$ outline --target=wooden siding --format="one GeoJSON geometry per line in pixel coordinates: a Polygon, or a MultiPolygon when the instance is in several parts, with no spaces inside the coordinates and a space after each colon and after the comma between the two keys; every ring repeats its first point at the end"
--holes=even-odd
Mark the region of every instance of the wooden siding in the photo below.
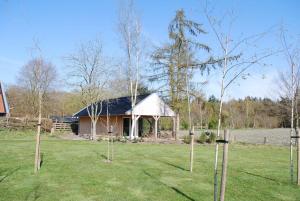
{"type": "MultiPolygon", "coordinates": [[[[114,135],[121,136],[123,133],[123,117],[121,116],[111,116],[110,119],[110,125],[114,126],[113,127],[113,131],[114,135]]],[[[91,122],[90,117],[80,117],[79,122],[79,135],[89,135],[91,132],[91,122]]],[[[105,135],[107,134],[106,121],[106,117],[101,117],[98,119],[97,126],[97,130],[96,128],[97,135],[105,135]]]]}

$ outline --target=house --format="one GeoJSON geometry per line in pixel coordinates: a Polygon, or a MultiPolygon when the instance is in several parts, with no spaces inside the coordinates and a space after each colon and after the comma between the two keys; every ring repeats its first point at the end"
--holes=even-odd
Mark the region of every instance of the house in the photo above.
{"type": "Polygon", "coordinates": [[[9,115],[9,108],[6,97],[3,85],[2,85],[0,81],[0,117],[7,116],[9,115]]]}
{"type": "MultiPolygon", "coordinates": [[[[108,127],[113,130],[112,132],[117,136],[121,136],[128,137],[131,139],[136,138],[142,135],[143,131],[143,122],[150,122],[151,127],[155,127],[152,130],[155,137],[157,138],[159,119],[162,117],[167,117],[172,118],[173,122],[173,132],[175,132],[175,125],[176,113],[155,93],[151,93],[153,94],[138,95],[135,107],[132,110],[131,105],[131,96],[123,97],[102,101],[102,106],[100,107],[101,102],[98,103],[100,108],[102,108],[99,117],[96,130],[97,135],[103,135],[107,134],[108,127]],[[131,127],[132,122],[136,122],[134,131],[131,133],[131,127]]],[[[79,117],[79,135],[91,135],[91,121],[88,112],[87,107],[74,114],[74,116],[79,117]]]]}

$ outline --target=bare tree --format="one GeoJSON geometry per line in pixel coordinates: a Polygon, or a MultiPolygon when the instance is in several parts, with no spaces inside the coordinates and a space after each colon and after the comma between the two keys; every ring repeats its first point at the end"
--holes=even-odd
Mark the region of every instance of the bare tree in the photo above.
{"type": "Polygon", "coordinates": [[[81,44],[76,53],[70,55],[66,58],[68,62],[69,69],[70,81],[73,85],[81,91],[82,99],[83,104],[86,106],[88,114],[91,120],[91,130],[90,139],[95,141],[97,132],[96,129],[99,116],[102,111],[102,102],[106,97],[106,89],[109,79],[110,74],[105,62],[102,51],[102,42],[98,39],[88,41],[86,44],[81,44]]]}
{"type": "MultiPolygon", "coordinates": [[[[228,88],[235,82],[240,79],[246,79],[250,75],[249,70],[250,68],[257,67],[260,65],[264,65],[263,60],[272,55],[275,55],[273,51],[263,49],[259,50],[257,46],[258,43],[269,31],[244,37],[242,35],[241,39],[235,40],[234,39],[231,32],[234,20],[231,16],[231,13],[229,13],[229,21],[230,22],[226,23],[226,16],[221,19],[222,20],[217,19],[212,16],[212,10],[208,10],[206,6],[204,11],[205,15],[213,33],[215,35],[220,51],[221,56],[219,56],[222,60],[219,64],[220,68],[219,68],[221,76],[220,81],[221,84],[220,89],[220,99],[218,115],[217,136],[218,138],[220,136],[222,113],[224,97],[228,88]],[[253,51],[252,53],[248,50],[250,49],[253,51]],[[229,27],[224,28],[224,25],[229,27]]],[[[217,192],[218,193],[218,149],[219,145],[216,142],[215,151],[215,164],[214,169],[215,173],[214,178],[214,200],[216,201],[218,198],[217,192]]]]}
{"type": "Polygon", "coordinates": [[[137,121],[136,116],[133,112],[133,108],[135,107],[138,90],[138,86],[140,77],[139,75],[140,73],[141,51],[141,24],[133,3],[133,1],[129,0],[119,8],[119,13],[118,28],[122,44],[126,57],[126,66],[125,70],[127,73],[127,77],[130,95],[131,97],[131,106],[132,110],[131,114],[132,120],[130,135],[130,139],[134,138],[136,134],[135,132],[136,122],[137,121]]]}
{"type": "Polygon", "coordinates": [[[25,66],[23,66],[19,75],[19,80],[22,86],[27,89],[31,97],[30,98],[33,103],[38,103],[33,105],[38,112],[38,123],[36,139],[35,165],[34,170],[36,173],[40,168],[41,159],[40,152],[40,136],[41,128],[42,108],[43,102],[47,94],[53,85],[57,77],[57,74],[54,66],[49,62],[47,62],[41,57],[30,60],[25,66]]]}
{"type": "Polygon", "coordinates": [[[300,181],[299,148],[298,128],[299,120],[297,105],[298,105],[298,100],[297,95],[299,91],[300,73],[300,65],[299,60],[300,53],[299,49],[288,43],[286,36],[286,33],[282,27],[280,36],[281,42],[284,52],[285,57],[288,64],[289,68],[288,72],[280,73],[279,78],[279,83],[278,81],[281,96],[290,99],[290,109],[286,108],[290,111],[290,170],[291,182],[293,182],[294,169],[293,152],[293,138],[297,139],[296,143],[298,144],[298,148],[297,167],[298,165],[297,174],[297,184],[300,185],[300,181]],[[295,136],[294,129],[296,130],[297,136],[295,136]],[[296,125],[294,124],[296,119],[296,125]]]}

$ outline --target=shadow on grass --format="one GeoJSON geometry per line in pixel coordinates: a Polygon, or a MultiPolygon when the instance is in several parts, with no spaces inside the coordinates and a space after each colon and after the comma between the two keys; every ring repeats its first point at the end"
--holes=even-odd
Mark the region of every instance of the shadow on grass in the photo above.
{"type": "Polygon", "coordinates": [[[171,163],[170,162],[157,159],[154,159],[157,161],[165,164],[176,168],[184,171],[189,171],[189,170],[182,167],[178,165],[171,163]]]}
{"type": "Polygon", "coordinates": [[[39,190],[41,186],[41,184],[37,184],[32,190],[33,191],[30,191],[28,195],[27,195],[25,199],[26,201],[29,200],[34,200],[34,201],[39,199],[41,196],[40,192],[39,191],[39,190]],[[33,199],[30,199],[31,198],[33,199]]]}
{"type": "Polygon", "coordinates": [[[108,160],[107,156],[103,154],[100,155],[102,159],[107,160],[108,160]]]}
{"type": "Polygon", "coordinates": [[[162,185],[171,189],[185,198],[191,201],[195,201],[195,200],[183,192],[181,191],[177,188],[164,183],[157,178],[156,178],[152,175],[146,171],[144,169],[143,173],[144,171],[144,174],[155,180],[156,182],[162,185]]]}
{"type": "Polygon", "coordinates": [[[0,184],[1,183],[5,180],[10,176],[20,169],[20,167],[18,167],[14,169],[9,171],[8,169],[5,170],[0,172],[0,176],[2,176],[2,174],[5,174],[4,177],[3,176],[0,180],[0,184]]]}
{"type": "Polygon", "coordinates": [[[99,152],[95,151],[92,151],[96,154],[96,158],[103,158],[101,159],[107,160],[108,159],[106,155],[104,154],[100,154],[99,152]]]}
{"type": "Polygon", "coordinates": [[[267,180],[275,182],[281,184],[286,183],[272,178],[257,174],[251,173],[252,172],[243,171],[239,171],[241,172],[252,176],[261,178],[267,180]]]}
{"type": "Polygon", "coordinates": [[[40,164],[40,168],[41,168],[44,162],[44,153],[41,153],[40,164]]]}

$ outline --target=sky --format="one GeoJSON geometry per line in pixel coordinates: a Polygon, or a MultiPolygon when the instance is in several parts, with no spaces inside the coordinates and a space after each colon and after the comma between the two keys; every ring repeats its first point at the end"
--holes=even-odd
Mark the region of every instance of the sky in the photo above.
{"type": "MultiPolygon", "coordinates": [[[[0,0],[0,80],[7,85],[17,84],[17,77],[21,68],[32,56],[33,41],[39,41],[43,56],[54,64],[62,77],[64,77],[66,65],[64,57],[75,51],[80,43],[99,37],[103,43],[104,53],[109,57],[122,57],[117,28],[117,22],[118,10],[121,0],[88,0],[84,1],[58,0],[45,1],[5,0],[0,0]]],[[[282,23],[288,32],[288,40],[294,43],[300,35],[300,15],[298,11],[300,7],[300,1],[296,0],[247,0],[224,0],[220,1],[210,1],[210,5],[214,10],[214,14],[217,18],[221,18],[229,11],[233,11],[235,18],[232,30],[232,38],[263,32],[272,27],[272,32],[259,44],[272,50],[280,47],[279,38],[276,30],[282,23]]],[[[210,45],[217,52],[218,47],[214,36],[205,18],[203,11],[205,1],[197,0],[136,0],[135,4],[141,19],[144,38],[152,45],[158,46],[168,41],[168,25],[178,9],[184,9],[188,18],[203,24],[203,28],[209,33],[203,39],[205,43],[210,45]]],[[[264,67],[258,66],[249,70],[250,76],[245,80],[238,80],[228,89],[227,98],[242,98],[246,96],[268,97],[274,99],[278,97],[276,81],[279,72],[284,72],[289,69],[282,54],[270,56],[266,62],[271,65],[264,67]]],[[[208,81],[207,85],[203,86],[203,91],[208,95],[213,94],[218,97],[220,88],[219,74],[216,69],[208,75],[200,76],[195,76],[194,81],[208,81]]]]}

